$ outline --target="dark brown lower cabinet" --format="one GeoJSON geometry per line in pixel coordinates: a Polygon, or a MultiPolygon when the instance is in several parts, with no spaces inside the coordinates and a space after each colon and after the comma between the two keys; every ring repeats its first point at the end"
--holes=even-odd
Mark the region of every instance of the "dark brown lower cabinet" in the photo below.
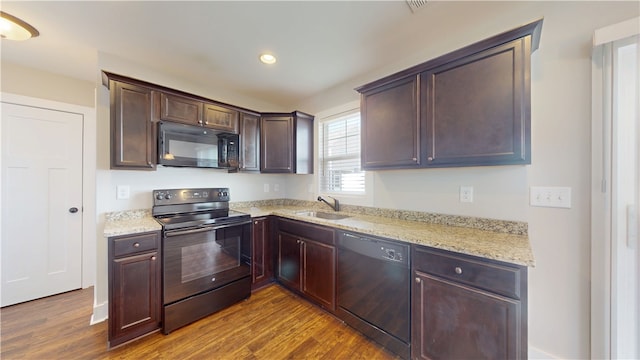
{"type": "Polygon", "coordinates": [[[252,290],[257,289],[273,281],[273,268],[272,245],[270,233],[269,217],[253,218],[252,233],[253,242],[252,245],[252,290]]]}
{"type": "Polygon", "coordinates": [[[526,267],[484,260],[416,246],[414,250],[414,279],[412,295],[412,359],[527,359],[527,318],[526,267]]]}
{"type": "Polygon", "coordinates": [[[109,263],[109,292],[108,347],[113,347],[160,329],[161,325],[161,261],[160,232],[149,232],[131,235],[110,237],[108,241],[109,263]]]}
{"type": "Polygon", "coordinates": [[[336,296],[336,251],[333,230],[325,227],[310,225],[299,222],[280,219],[277,240],[278,247],[277,254],[277,277],[281,284],[332,312],[335,312],[336,296]]]}

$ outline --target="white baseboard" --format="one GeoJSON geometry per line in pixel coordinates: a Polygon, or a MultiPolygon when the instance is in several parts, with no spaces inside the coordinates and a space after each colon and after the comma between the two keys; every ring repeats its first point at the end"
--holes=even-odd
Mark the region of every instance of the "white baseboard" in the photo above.
{"type": "Polygon", "coordinates": [[[93,325],[101,322],[106,320],[108,317],[108,302],[103,302],[102,304],[96,305],[94,303],[93,313],[90,321],[90,325],[93,325]]]}
{"type": "Polygon", "coordinates": [[[528,351],[528,358],[531,359],[550,360],[561,359],[548,353],[546,353],[536,348],[529,346],[528,351]]]}

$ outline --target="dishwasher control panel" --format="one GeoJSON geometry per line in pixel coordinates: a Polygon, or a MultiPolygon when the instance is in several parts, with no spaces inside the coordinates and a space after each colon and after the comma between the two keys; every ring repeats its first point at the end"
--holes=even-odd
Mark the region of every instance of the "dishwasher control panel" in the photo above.
{"type": "Polygon", "coordinates": [[[399,243],[386,240],[375,237],[353,233],[340,231],[338,234],[338,244],[340,248],[354,252],[372,258],[396,263],[403,266],[409,267],[409,252],[410,248],[408,244],[399,243]]]}

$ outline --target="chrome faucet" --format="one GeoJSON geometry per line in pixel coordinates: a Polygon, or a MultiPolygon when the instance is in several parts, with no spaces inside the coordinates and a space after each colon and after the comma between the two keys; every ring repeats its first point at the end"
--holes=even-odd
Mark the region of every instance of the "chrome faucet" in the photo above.
{"type": "Polygon", "coordinates": [[[318,196],[317,200],[325,203],[329,206],[335,211],[339,211],[339,201],[336,199],[330,196],[326,196],[328,197],[332,199],[333,199],[334,205],[331,204],[325,200],[322,196],[318,196]]]}

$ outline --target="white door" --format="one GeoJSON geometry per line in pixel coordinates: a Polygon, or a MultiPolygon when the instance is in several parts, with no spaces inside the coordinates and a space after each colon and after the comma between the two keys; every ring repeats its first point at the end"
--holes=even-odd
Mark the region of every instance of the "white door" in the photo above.
{"type": "Polygon", "coordinates": [[[83,118],[80,114],[13,104],[1,103],[2,182],[1,237],[2,282],[0,296],[0,306],[6,306],[75,289],[81,288],[82,241],[82,148],[83,118]]]}

